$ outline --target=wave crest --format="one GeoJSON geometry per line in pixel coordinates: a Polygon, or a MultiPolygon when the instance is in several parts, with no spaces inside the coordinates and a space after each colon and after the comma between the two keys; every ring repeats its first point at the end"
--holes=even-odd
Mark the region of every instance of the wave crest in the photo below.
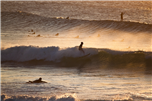
{"type": "Polygon", "coordinates": [[[65,49],[61,49],[58,47],[53,47],[55,46],[49,47],[44,47],[24,46],[20,46],[18,47],[12,47],[1,51],[2,57],[1,56],[2,62],[3,63],[9,62],[13,62],[22,63],[28,65],[50,65],[54,64],[58,66],[69,67],[73,67],[84,68],[84,67],[96,69],[101,68],[120,69],[124,69],[139,70],[152,72],[151,66],[152,66],[151,60],[152,62],[152,53],[150,52],[138,51],[130,52],[126,51],[126,52],[119,51],[107,49],[86,48],[83,48],[87,55],[89,53],[91,54],[88,56],[84,56],[84,54],[78,50],[78,47],[67,48],[65,49]]]}
{"type": "MultiPolygon", "coordinates": [[[[12,61],[23,62],[33,60],[40,60],[51,61],[58,62],[64,57],[79,57],[84,55],[78,50],[78,47],[67,48],[65,49],[61,49],[58,47],[53,46],[51,47],[46,47],[40,48],[42,47],[28,46],[15,46],[17,47],[12,47],[1,51],[2,55],[2,61],[12,61]]],[[[87,53],[93,54],[97,53],[97,49],[87,48],[89,49],[84,49],[87,55],[87,53]]]]}
{"type": "Polygon", "coordinates": [[[50,28],[51,26],[51,31],[55,31],[57,30],[64,31],[75,28],[80,27],[79,30],[85,31],[86,33],[95,32],[98,30],[105,28],[108,29],[115,29],[130,32],[146,32],[151,33],[152,31],[151,26],[152,28],[152,24],[141,23],[137,22],[123,21],[105,20],[91,20],[73,19],[68,19],[63,17],[59,17],[49,18],[45,17],[30,13],[25,13],[27,12],[18,11],[20,12],[2,12],[2,31],[8,29],[6,30],[11,30],[12,28],[16,29],[17,28],[24,28],[24,29],[28,28],[32,28],[35,27],[44,30],[44,26],[46,27],[45,30],[49,30],[50,32],[50,28]]]}

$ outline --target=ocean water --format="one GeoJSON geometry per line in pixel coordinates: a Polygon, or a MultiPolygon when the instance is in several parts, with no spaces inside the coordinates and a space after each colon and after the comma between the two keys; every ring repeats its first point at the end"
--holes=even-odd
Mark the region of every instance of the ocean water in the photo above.
{"type": "Polygon", "coordinates": [[[1,4],[1,101],[107,101],[111,100],[118,101],[152,101],[152,80],[151,82],[152,74],[152,50],[151,52],[152,44],[152,18],[151,20],[152,12],[152,1],[2,1],[1,4]],[[48,83],[28,84],[26,82],[41,78],[48,83]],[[85,54],[79,51],[78,47],[82,41],[84,43],[83,47],[85,54]],[[124,13],[122,22],[120,15],[122,11],[124,13]],[[84,55],[91,53],[85,57],[84,55]]]}
{"type": "Polygon", "coordinates": [[[19,66],[4,66],[1,70],[2,77],[1,78],[2,82],[1,83],[2,94],[1,98],[3,99],[2,101],[9,100],[7,99],[12,99],[11,101],[46,101],[96,101],[94,100],[100,101],[104,100],[105,101],[113,100],[118,101],[116,100],[127,101],[150,101],[152,100],[151,93],[151,75],[145,74],[140,71],[131,71],[113,70],[95,69],[97,70],[92,69],[88,70],[89,69],[85,69],[65,68],[57,68],[53,66],[23,66],[25,67],[19,66]],[[41,84],[30,84],[24,83],[29,81],[30,80],[34,80],[40,78],[38,77],[42,77],[42,80],[47,81],[47,83],[41,84]]]}

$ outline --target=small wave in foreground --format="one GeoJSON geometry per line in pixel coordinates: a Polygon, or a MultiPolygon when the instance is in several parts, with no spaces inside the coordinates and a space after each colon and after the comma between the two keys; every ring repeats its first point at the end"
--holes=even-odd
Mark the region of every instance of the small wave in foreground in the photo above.
{"type": "Polygon", "coordinates": [[[77,95],[68,95],[64,94],[66,95],[57,96],[53,96],[49,98],[38,97],[26,96],[9,96],[9,97],[5,95],[1,95],[1,101],[145,101],[143,100],[147,101],[151,101],[152,99],[150,97],[144,96],[140,95],[142,96],[131,94],[129,94],[129,96],[124,98],[124,99],[121,98],[121,94],[120,96],[115,98],[111,100],[90,100],[92,99],[88,100],[80,100],[75,96],[77,95]]]}

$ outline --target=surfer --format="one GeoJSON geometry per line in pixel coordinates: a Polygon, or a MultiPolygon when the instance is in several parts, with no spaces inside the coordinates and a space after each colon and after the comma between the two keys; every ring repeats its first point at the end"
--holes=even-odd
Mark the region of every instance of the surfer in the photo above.
{"type": "Polygon", "coordinates": [[[121,12],[121,21],[123,21],[123,12],[121,12]]]}
{"type": "Polygon", "coordinates": [[[41,76],[39,79],[33,81],[33,82],[38,83],[42,81],[42,80],[41,76]]]}
{"type": "Polygon", "coordinates": [[[79,47],[79,50],[85,54],[84,50],[82,48],[83,43],[82,41],[79,47]]]}
{"type": "Polygon", "coordinates": [[[48,82],[42,81],[42,80],[41,76],[39,79],[32,81],[26,82],[29,83],[46,83],[48,82]]]}

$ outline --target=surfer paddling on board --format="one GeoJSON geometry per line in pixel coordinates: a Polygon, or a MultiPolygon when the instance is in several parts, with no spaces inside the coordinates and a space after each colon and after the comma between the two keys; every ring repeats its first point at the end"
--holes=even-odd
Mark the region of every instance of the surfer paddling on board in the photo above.
{"type": "Polygon", "coordinates": [[[25,82],[28,83],[46,83],[48,82],[42,81],[42,80],[41,76],[39,79],[33,81],[25,82]]]}
{"type": "Polygon", "coordinates": [[[79,47],[79,49],[82,53],[83,51],[83,54],[85,54],[84,50],[82,48],[83,43],[82,41],[79,47]]]}

